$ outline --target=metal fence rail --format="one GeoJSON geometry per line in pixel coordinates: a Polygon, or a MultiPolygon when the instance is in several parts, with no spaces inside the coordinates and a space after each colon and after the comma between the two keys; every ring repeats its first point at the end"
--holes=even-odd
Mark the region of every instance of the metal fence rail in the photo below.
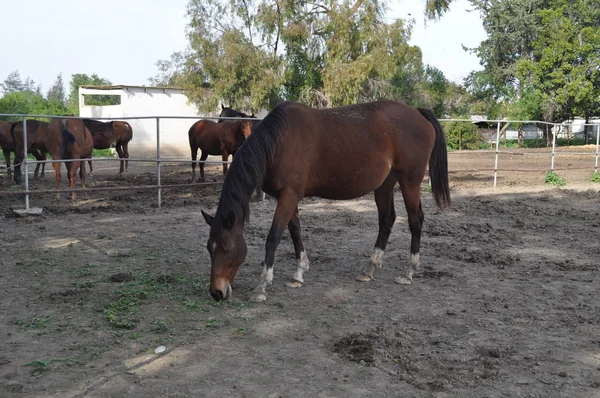
{"type": "MultiPolygon", "coordinates": [[[[145,163],[156,163],[156,184],[151,185],[92,187],[88,188],[75,188],[74,191],[117,191],[147,189],[157,189],[157,206],[162,207],[162,188],[186,187],[219,184],[215,183],[161,184],[161,172],[165,164],[189,164],[193,162],[197,164],[220,164],[231,163],[227,161],[208,160],[204,161],[200,160],[193,161],[189,159],[161,158],[160,119],[184,119],[197,120],[201,119],[222,120],[258,120],[256,118],[221,117],[216,116],[131,116],[117,118],[121,120],[156,120],[156,158],[128,158],[127,161],[145,163]]],[[[567,151],[557,152],[556,147],[557,134],[553,134],[551,153],[517,152],[500,149],[500,130],[501,123],[532,123],[549,125],[555,127],[561,124],[541,121],[513,120],[486,120],[487,123],[497,123],[497,128],[495,140],[494,167],[474,170],[459,170],[463,172],[482,172],[493,171],[494,188],[497,186],[497,179],[500,163],[500,155],[505,154],[516,155],[551,156],[550,171],[555,171],[555,156],[560,155],[594,155],[594,173],[598,172],[600,153],[600,134],[596,134],[596,152],[571,152],[567,151]]],[[[30,190],[29,181],[29,165],[52,163],[61,163],[93,160],[94,162],[101,161],[109,161],[116,162],[122,160],[118,158],[108,158],[49,160],[40,161],[27,159],[27,119],[37,118],[56,119],[80,119],[80,117],[25,114],[0,114],[0,117],[23,118],[23,149],[25,156],[21,166],[24,168],[24,191],[16,191],[0,192],[0,195],[24,195],[25,211],[30,210],[30,194],[71,192],[71,189],[60,189],[30,190]]],[[[543,171],[547,169],[504,169],[500,171],[521,172],[543,171]]],[[[473,123],[471,119],[438,119],[442,122],[466,122],[473,123]]],[[[114,118],[101,117],[92,119],[99,120],[114,120],[114,118]]],[[[450,156],[462,152],[449,152],[450,156]]],[[[489,151],[476,151],[480,153],[489,153],[489,151]]],[[[568,169],[583,169],[572,167],[568,169]]]]}

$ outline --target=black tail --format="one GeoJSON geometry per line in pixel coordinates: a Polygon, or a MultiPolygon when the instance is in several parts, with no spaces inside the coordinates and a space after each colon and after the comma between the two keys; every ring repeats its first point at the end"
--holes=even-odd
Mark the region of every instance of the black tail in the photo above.
{"type": "Polygon", "coordinates": [[[63,139],[63,146],[65,146],[66,147],[69,143],[74,142],[77,140],[69,130],[67,124],[67,119],[62,119],[61,122],[61,127],[63,139]]]}
{"type": "Polygon", "coordinates": [[[433,150],[430,157],[429,166],[429,174],[433,195],[439,208],[442,209],[451,205],[450,191],[448,179],[448,168],[447,149],[445,137],[443,129],[438,120],[430,109],[418,108],[419,112],[432,124],[435,130],[435,141],[433,150]]]}

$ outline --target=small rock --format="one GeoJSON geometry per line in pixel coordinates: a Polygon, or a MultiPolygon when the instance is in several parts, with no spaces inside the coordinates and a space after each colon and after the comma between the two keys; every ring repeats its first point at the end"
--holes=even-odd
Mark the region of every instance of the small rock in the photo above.
{"type": "Polygon", "coordinates": [[[155,354],[160,354],[166,351],[166,347],[164,346],[160,346],[155,349],[155,354]]]}
{"type": "Polygon", "coordinates": [[[558,373],[558,376],[561,377],[568,377],[568,373],[564,371],[562,371],[558,373]]]}

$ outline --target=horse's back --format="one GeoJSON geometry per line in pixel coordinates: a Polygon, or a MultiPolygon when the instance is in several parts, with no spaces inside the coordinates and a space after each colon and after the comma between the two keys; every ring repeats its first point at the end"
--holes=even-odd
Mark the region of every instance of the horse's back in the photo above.
{"type": "Polygon", "coordinates": [[[380,101],[337,108],[315,109],[298,103],[288,102],[281,104],[271,112],[276,120],[269,121],[269,115],[265,120],[270,124],[280,122],[278,129],[282,131],[269,175],[274,191],[282,189],[288,181],[300,181],[295,189],[305,196],[317,196],[333,199],[348,199],[361,196],[373,190],[383,183],[392,170],[420,175],[424,174],[434,142],[435,132],[432,125],[420,113],[417,109],[396,101],[380,101]]]}

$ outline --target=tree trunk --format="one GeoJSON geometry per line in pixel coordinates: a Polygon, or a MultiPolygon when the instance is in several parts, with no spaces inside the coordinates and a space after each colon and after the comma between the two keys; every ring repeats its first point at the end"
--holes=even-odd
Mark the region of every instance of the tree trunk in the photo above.
{"type": "Polygon", "coordinates": [[[589,132],[588,128],[591,126],[588,126],[589,120],[589,116],[587,115],[585,116],[584,135],[584,144],[587,145],[589,144],[589,132]]]}
{"type": "Polygon", "coordinates": [[[521,124],[518,129],[518,145],[519,147],[523,147],[524,145],[523,126],[522,124],[521,124]]]}

